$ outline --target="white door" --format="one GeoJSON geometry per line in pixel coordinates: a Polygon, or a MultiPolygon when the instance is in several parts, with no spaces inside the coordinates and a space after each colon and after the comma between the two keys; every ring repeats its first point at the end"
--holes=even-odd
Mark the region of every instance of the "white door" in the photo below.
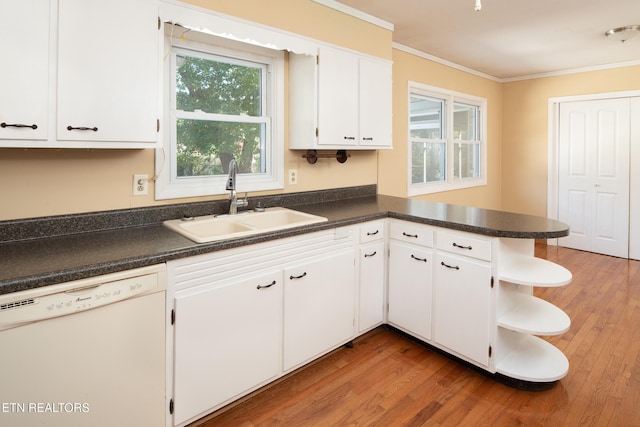
{"type": "Polygon", "coordinates": [[[3,65],[0,72],[0,139],[17,140],[29,139],[46,140],[48,128],[49,88],[50,8],[49,0],[15,0],[0,2],[0,15],[4,18],[0,27],[0,51],[3,57],[3,65]]]}
{"type": "Polygon", "coordinates": [[[284,270],[284,323],[283,370],[287,371],[330,350],[352,338],[354,334],[355,280],[355,252],[351,249],[344,249],[325,257],[310,257],[298,263],[287,266],[284,270]]]}
{"type": "Polygon", "coordinates": [[[281,354],[282,270],[275,269],[224,281],[215,281],[177,293],[175,300],[176,319],[175,324],[174,373],[174,424],[181,424],[239,396],[255,386],[265,383],[278,375],[281,354]]]}
{"type": "Polygon", "coordinates": [[[359,314],[358,331],[361,332],[372,328],[384,322],[384,302],[385,280],[385,264],[384,254],[385,244],[383,240],[378,242],[361,246],[360,250],[359,281],[360,288],[359,303],[359,314]]]}
{"type": "Polygon", "coordinates": [[[388,322],[425,340],[432,340],[432,317],[433,295],[432,288],[433,250],[413,245],[392,241],[389,245],[389,254],[388,315],[388,322]]]}
{"type": "Polygon", "coordinates": [[[461,355],[469,358],[485,366],[489,365],[489,357],[491,314],[491,263],[477,261],[438,253],[436,263],[434,302],[433,337],[434,341],[461,355]]]}
{"type": "Polygon", "coordinates": [[[359,146],[392,147],[392,63],[380,62],[361,58],[359,62],[359,122],[360,126],[359,133],[359,146]]]}
{"type": "Polygon", "coordinates": [[[630,133],[630,100],[626,98],[561,103],[560,107],[559,148],[558,219],[570,225],[570,235],[559,240],[560,245],[572,248],[627,258],[629,243],[629,167],[630,133]]]}
{"type": "Polygon", "coordinates": [[[156,2],[144,0],[93,1],[79,0],[59,0],[58,14],[57,139],[67,141],[97,141],[153,143],[157,142],[158,96],[158,6],[156,2]]]}
{"type": "Polygon", "coordinates": [[[324,47],[320,50],[319,59],[318,105],[318,143],[322,145],[341,146],[357,146],[359,137],[358,108],[358,57],[348,52],[337,49],[324,47]]]}

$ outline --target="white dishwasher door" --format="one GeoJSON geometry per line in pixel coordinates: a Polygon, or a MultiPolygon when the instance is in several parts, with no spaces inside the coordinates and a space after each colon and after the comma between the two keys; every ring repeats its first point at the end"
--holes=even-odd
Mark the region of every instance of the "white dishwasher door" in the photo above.
{"type": "MultiPolygon", "coordinates": [[[[89,297],[80,296],[82,292],[69,294],[64,292],[55,295],[73,295],[73,302],[83,306],[80,311],[0,331],[0,426],[110,426],[165,426],[165,359],[164,355],[165,323],[165,286],[163,281],[146,292],[104,305],[98,299],[129,292],[140,283],[136,277],[110,283],[101,290],[102,283],[87,286],[93,294],[89,297]],[[119,283],[125,285],[118,291],[119,283]]],[[[16,304],[45,304],[50,307],[49,300],[23,299],[16,303],[7,303],[4,294],[0,300],[0,308],[8,310],[21,310],[16,304]]],[[[164,265],[159,275],[164,281],[164,265]]],[[[158,280],[147,275],[144,280],[158,280]]]]}

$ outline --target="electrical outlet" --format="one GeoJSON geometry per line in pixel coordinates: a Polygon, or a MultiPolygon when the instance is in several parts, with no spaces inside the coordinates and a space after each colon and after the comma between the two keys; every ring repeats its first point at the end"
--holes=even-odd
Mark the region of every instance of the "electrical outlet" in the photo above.
{"type": "Polygon", "coordinates": [[[148,195],[149,176],[145,174],[133,174],[133,195],[136,196],[148,195]]]}
{"type": "Polygon", "coordinates": [[[296,169],[289,169],[288,173],[289,177],[288,182],[290,185],[296,185],[298,180],[297,171],[296,169]]]}

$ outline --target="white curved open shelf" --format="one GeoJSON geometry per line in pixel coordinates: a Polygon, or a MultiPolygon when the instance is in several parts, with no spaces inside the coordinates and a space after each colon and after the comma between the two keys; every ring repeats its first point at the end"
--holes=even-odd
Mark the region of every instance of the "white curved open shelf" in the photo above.
{"type": "Polygon", "coordinates": [[[556,335],[564,333],[569,329],[571,322],[569,316],[562,310],[547,301],[527,294],[513,292],[508,298],[514,303],[510,311],[505,314],[498,319],[498,326],[517,332],[539,335],[556,335]]]}
{"type": "Polygon", "coordinates": [[[542,339],[531,335],[519,334],[514,334],[506,337],[506,347],[511,351],[497,364],[496,371],[499,373],[509,377],[526,381],[537,382],[551,382],[556,381],[564,377],[568,373],[569,363],[565,355],[553,345],[542,339]]]}
{"type": "Polygon", "coordinates": [[[510,260],[509,264],[499,275],[500,280],[520,285],[536,286],[543,287],[552,287],[563,286],[571,282],[572,278],[571,272],[565,268],[552,262],[543,259],[530,256],[517,256],[510,260]]]}

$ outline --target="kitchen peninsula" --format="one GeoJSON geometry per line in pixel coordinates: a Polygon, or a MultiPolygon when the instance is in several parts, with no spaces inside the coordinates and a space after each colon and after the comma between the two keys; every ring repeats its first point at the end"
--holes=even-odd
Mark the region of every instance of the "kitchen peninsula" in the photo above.
{"type": "Polygon", "coordinates": [[[0,221],[0,294],[19,291],[153,264],[183,257],[358,223],[381,218],[395,218],[488,236],[524,239],[551,239],[568,235],[568,226],[558,221],[541,217],[381,195],[376,195],[376,185],[251,198],[250,209],[260,203],[264,206],[282,206],[329,218],[327,222],[281,232],[268,233],[250,238],[204,244],[197,244],[161,226],[163,221],[187,216],[196,216],[224,213],[229,201],[200,202],[117,211],[0,221]]]}
{"type": "Polygon", "coordinates": [[[186,425],[287,374],[380,325],[387,324],[517,387],[533,389],[548,388],[568,373],[568,360],[559,350],[538,336],[563,334],[569,327],[569,316],[551,304],[533,296],[533,286],[561,286],[571,282],[571,273],[559,266],[533,256],[535,240],[567,236],[568,226],[552,219],[491,210],[377,195],[375,185],[354,188],[251,198],[249,208],[280,206],[327,218],[326,222],[199,245],[161,225],[167,219],[225,213],[227,201],[177,205],[0,223],[0,230],[7,241],[0,244],[0,295],[152,265],[167,264],[167,417],[174,426],[186,425]],[[260,362],[252,361],[250,370],[240,355],[261,354],[260,362]],[[227,331],[212,332],[210,325],[224,325],[227,331]]]}

